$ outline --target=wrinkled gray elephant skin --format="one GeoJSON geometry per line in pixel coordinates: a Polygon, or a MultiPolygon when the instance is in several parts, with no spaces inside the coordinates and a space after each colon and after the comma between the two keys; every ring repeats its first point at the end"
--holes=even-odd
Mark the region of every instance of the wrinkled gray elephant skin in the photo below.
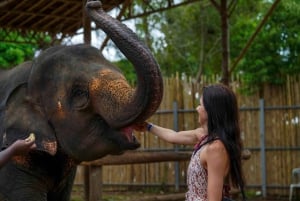
{"type": "Polygon", "coordinates": [[[18,139],[25,139],[31,133],[35,133],[37,148],[25,156],[16,156],[0,169],[0,201],[65,201],[69,200],[77,165],[82,161],[89,161],[97,159],[109,154],[119,154],[125,151],[138,148],[139,144],[132,134],[134,125],[142,122],[149,118],[159,107],[163,93],[162,79],[158,65],[149,50],[130,29],[108,15],[102,10],[100,2],[91,1],[86,4],[87,12],[91,18],[114,42],[134,66],[137,76],[137,85],[134,89],[129,85],[120,70],[104,59],[99,50],[88,45],[60,46],[50,48],[44,51],[31,62],[24,63],[8,71],[0,71],[0,141],[1,149],[5,149],[18,139]]]}

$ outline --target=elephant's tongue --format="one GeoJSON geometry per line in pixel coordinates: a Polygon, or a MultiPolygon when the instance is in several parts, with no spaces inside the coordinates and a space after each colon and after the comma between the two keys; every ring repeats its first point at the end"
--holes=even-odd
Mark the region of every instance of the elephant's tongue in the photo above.
{"type": "Polygon", "coordinates": [[[131,127],[126,127],[121,129],[122,132],[128,140],[129,141],[131,142],[134,141],[133,128],[131,127]]]}

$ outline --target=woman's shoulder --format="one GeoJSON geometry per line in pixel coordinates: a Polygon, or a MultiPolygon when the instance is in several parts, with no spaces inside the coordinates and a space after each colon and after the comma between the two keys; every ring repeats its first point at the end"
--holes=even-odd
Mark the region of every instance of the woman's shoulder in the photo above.
{"type": "Polygon", "coordinates": [[[216,168],[226,167],[226,173],[229,166],[229,156],[224,145],[220,139],[215,139],[215,140],[209,143],[204,147],[203,152],[200,157],[201,162],[204,166],[206,169],[208,166],[213,167],[218,167],[216,168]]]}
{"type": "Polygon", "coordinates": [[[211,155],[212,154],[220,154],[224,155],[223,154],[227,155],[227,152],[225,146],[221,140],[220,139],[216,139],[214,140],[210,143],[207,144],[206,149],[207,154],[211,155]]]}

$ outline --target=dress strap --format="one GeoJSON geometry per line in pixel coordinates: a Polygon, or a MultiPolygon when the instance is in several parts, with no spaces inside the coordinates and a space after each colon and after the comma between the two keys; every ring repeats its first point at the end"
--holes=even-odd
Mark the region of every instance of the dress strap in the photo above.
{"type": "Polygon", "coordinates": [[[202,137],[198,143],[194,146],[194,150],[193,155],[203,146],[215,140],[219,139],[218,137],[207,140],[208,136],[209,135],[206,135],[202,137]]]}
{"type": "Polygon", "coordinates": [[[201,147],[210,142],[214,140],[207,140],[208,136],[209,135],[206,135],[202,137],[199,141],[194,147],[193,155],[196,154],[197,151],[200,150],[201,147]]]}
{"type": "Polygon", "coordinates": [[[195,144],[194,149],[194,151],[199,149],[202,145],[204,142],[205,144],[206,139],[207,141],[208,135],[204,135],[204,137],[203,135],[197,144],[195,144]]]}

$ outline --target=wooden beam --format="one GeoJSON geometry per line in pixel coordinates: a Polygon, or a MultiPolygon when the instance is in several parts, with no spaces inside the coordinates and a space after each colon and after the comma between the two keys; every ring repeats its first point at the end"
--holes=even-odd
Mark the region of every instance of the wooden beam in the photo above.
{"type": "Polygon", "coordinates": [[[176,161],[182,161],[189,160],[191,156],[191,152],[157,152],[159,151],[153,152],[148,152],[132,151],[128,151],[121,155],[109,155],[97,160],[89,162],[82,162],[81,165],[95,166],[110,165],[118,165],[131,164],[150,163],[155,162],[176,161]]]}
{"type": "MultiPolygon", "coordinates": [[[[184,151],[176,152],[177,151],[171,152],[166,152],[156,151],[152,152],[132,151],[128,151],[121,155],[109,155],[97,160],[88,162],[83,162],[79,165],[92,166],[113,165],[135,164],[146,163],[160,162],[177,161],[185,161],[190,160],[192,152],[182,152],[184,151]]],[[[246,149],[247,150],[243,150],[242,155],[242,160],[246,160],[250,159],[251,155],[250,151],[246,149]]]]}

